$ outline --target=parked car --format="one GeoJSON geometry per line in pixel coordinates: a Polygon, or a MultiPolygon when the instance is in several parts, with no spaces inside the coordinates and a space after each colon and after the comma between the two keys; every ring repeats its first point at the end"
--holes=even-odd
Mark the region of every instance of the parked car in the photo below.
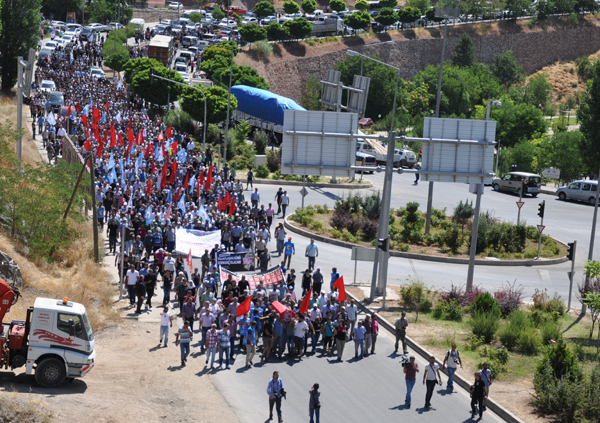
{"type": "Polygon", "coordinates": [[[495,191],[504,191],[513,192],[520,196],[521,190],[523,190],[523,196],[529,194],[535,198],[541,192],[541,176],[536,174],[521,172],[509,172],[501,178],[494,178],[492,181],[492,186],[495,191]]]}
{"type": "Polygon", "coordinates": [[[66,29],[66,23],[62,21],[52,21],[51,24],[52,28],[56,30],[61,30],[65,31],[66,29]]]}
{"type": "Polygon", "coordinates": [[[124,25],[121,24],[117,22],[110,22],[105,28],[106,31],[110,31],[124,28],[124,25]]]}
{"type": "Polygon", "coordinates": [[[83,28],[82,27],[80,24],[67,24],[66,29],[67,31],[65,32],[73,32],[77,35],[79,35],[79,34],[83,28]]]}
{"type": "Polygon", "coordinates": [[[184,62],[182,61],[178,61],[174,63],[174,67],[173,69],[178,72],[185,72],[187,75],[187,64],[184,62]]]}
{"type": "Polygon", "coordinates": [[[105,77],[104,71],[100,68],[96,66],[90,68],[89,73],[90,76],[99,79],[104,79],[105,77]]]}
{"type": "Polygon", "coordinates": [[[359,127],[364,128],[370,128],[373,124],[373,120],[370,118],[361,118],[358,123],[359,127]]]}
{"type": "Polygon", "coordinates": [[[157,35],[170,35],[171,33],[171,26],[166,24],[160,24],[155,26],[155,30],[157,35]]]}
{"type": "Polygon", "coordinates": [[[199,40],[199,38],[194,36],[184,36],[182,40],[182,46],[185,47],[195,46],[199,40]]]}
{"type": "Polygon", "coordinates": [[[171,31],[173,34],[177,34],[181,33],[183,26],[181,25],[174,24],[170,27],[172,27],[171,31]]]}
{"type": "Polygon", "coordinates": [[[180,71],[178,72],[177,72],[184,80],[185,83],[188,84],[190,83],[190,79],[187,73],[187,72],[180,71]]]}
{"type": "Polygon", "coordinates": [[[170,2],[168,5],[168,9],[172,10],[176,10],[183,9],[183,4],[179,2],[170,2]]]}
{"type": "Polygon", "coordinates": [[[417,157],[413,151],[406,149],[395,149],[395,156],[400,156],[400,160],[399,163],[400,167],[406,167],[413,168],[417,163],[417,157]]]}
{"type": "Polygon", "coordinates": [[[90,23],[92,24],[88,24],[85,28],[91,29],[96,31],[99,32],[106,31],[106,30],[105,26],[99,23],[90,23]]]}
{"type": "Polygon", "coordinates": [[[243,25],[252,24],[258,24],[258,19],[255,17],[250,17],[246,16],[243,20],[242,23],[243,25]]]}
{"type": "Polygon", "coordinates": [[[573,200],[586,202],[593,206],[595,202],[598,181],[580,180],[573,182],[567,186],[561,187],[557,189],[556,194],[560,200],[564,201],[569,200],[573,200]]]}
{"type": "Polygon", "coordinates": [[[269,23],[275,22],[277,21],[277,17],[274,15],[272,16],[268,16],[264,18],[260,21],[261,25],[265,26],[271,24],[269,23]]]}
{"type": "Polygon", "coordinates": [[[40,90],[44,92],[51,92],[56,90],[56,86],[53,80],[42,80],[40,87],[40,90]]]}
{"type": "Polygon", "coordinates": [[[88,41],[91,35],[92,38],[97,38],[97,31],[94,30],[86,27],[80,32],[79,37],[80,41],[88,41]]]}
{"type": "Polygon", "coordinates": [[[39,59],[44,59],[49,56],[51,55],[53,50],[46,48],[42,48],[39,53],[38,56],[39,59]]]}
{"type": "MultiPolygon", "coordinates": [[[[367,166],[375,168],[377,165],[375,156],[357,151],[356,154],[356,163],[354,163],[358,166],[367,166]]],[[[355,172],[358,173],[369,173],[373,175],[374,171],[365,171],[359,170],[355,172]]]]}

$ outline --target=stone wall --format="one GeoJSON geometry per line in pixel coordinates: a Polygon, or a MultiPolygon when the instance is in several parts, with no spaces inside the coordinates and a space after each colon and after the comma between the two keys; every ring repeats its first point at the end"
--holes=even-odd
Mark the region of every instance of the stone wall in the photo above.
{"type": "MultiPolygon", "coordinates": [[[[492,63],[495,55],[509,50],[513,51],[519,63],[527,73],[532,73],[553,62],[560,60],[570,60],[597,52],[600,48],[600,26],[583,26],[572,28],[529,31],[519,31],[516,25],[510,32],[502,32],[490,35],[471,35],[478,52],[479,60],[488,64],[492,63]]],[[[314,57],[306,57],[283,61],[261,64],[257,68],[260,74],[267,79],[273,92],[289,97],[297,101],[301,101],[305,88],[306,82],[312,77],[320,79],[324,78],[328,69],[333,69],[336,63],[346,57],[346,48],[340,47],[340,50],[314,57]]],[[[402,78],[409,79],[430,64],[436,64],[440,61],[443,40],[439,35],[438,28],[431,30],[431,38],[395,40],[393,45],[386,44],[369,48],[368,55],[376,55],[386,62],[400,68],[402,78]]],[[[448,59],[462,32],[459,27],[448,30],[448,37],[446,47],[446,59],[448,59]]]]}

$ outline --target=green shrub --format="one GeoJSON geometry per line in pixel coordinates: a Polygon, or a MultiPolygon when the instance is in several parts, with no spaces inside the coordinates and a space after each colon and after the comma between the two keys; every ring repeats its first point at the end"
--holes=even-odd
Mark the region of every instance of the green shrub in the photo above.
{"type": "Polygon", "coordinates": [[[342,232],[343,231],[336,230],[332,230],[331,233],[332,237],[336,239],[337,239],[341,238],[342,232]]]}
{"type": "Polygon", "coordinates": [[[533,300],[533,309],[543,311],[549,313],[556,313],[558,316],[562,316],[564,314],[565,306],[561,296],[557,293],[550,299],[548,294],[547,289],[542,290],[536,289],[534,294],[532,298],[533,300]]]}
{"type": "Polygon", "coordinates": [[[491,294],[487,292],[483,292],[476,297],[471,308],[473,313],[489,313],[501,316],[501,312],[497,301],[491,294]]]}
{"type": "Polygon", "coordinates": [[[253,140],[257,155],[264,155],[268,140],[268,134],[263,130],[256,130],[253,136],[253,140]]]}
{"type": "Polygon", "coordinates": [[[310,224],[310,228],[315,231],[319,233],[322,233],[323,231],[323,224],[320,222],[314,222],[310,224]]]}
{"type": "Polygon", "coordinates": [[[168,111],[163,118],[163,122],[167,127],[171,126],[180,133],[191,134],[195,134],[195,128],[190,115],[182,110],[176,109],[168,111]]]}
{"type": "Polygon", "coordinates": [[[259,40],[259,41],[252,43],[252,48],[257,54],[260,58],[264,59],[269,57],[272,56],[273,52],[273,45],[266,40],[259,40]]]}
{"type": "Polygon", "coordinates": [[[582,377],[582,372],[579,364],[577,360],[577,356],[564,339],[560,338],[553,344],[549,347],[545,354],[543,359],[538,363],[537,372],[538,373],[542,372],[545,366],[549,365],[552,371],[554,378],[559,379],[568,374],[571,380],[580,380],[582,377]]]}
{"type": "Polygon", "coordinates": [[[421,282],[417,282],[415,281],[408,285],[402,286],[400,291],[402,302],[408,307],[415,311],[417,319],[418,319],[419,312],[428,312],[431,308],[432,304],[431,302],[432,292],[421,282]],[[423,310],[427,309],[427,311],[423,310]]]}
{"type": "Polygon", "coordinates": [[[262,164],[258,166],[256,170],[256,174],[258,178],[266,178],[269,176],[270,172],[268,168],[263,164],[262,164]]]}
{"type": "Polygon", "coordinates": [[[556,341],[562,336],[561,331],[561,326],[557,323],[552,321],[548,321],[541,325],[540,329],[542,341],[545,346],[552,341],[556,341]]]}
{"type": "Polygon", "coordinates": [[[498,375],[507,371],[507,365],[510,357],[510,353],[506,348],[502,347],[497,348],[490,345],[485,344],[480,346],[477,350],[482,359],[478,364],[476,368],[482,368],[484,361],[488,363],[490,368],[493,370],[490,378],[492,381],[497,378],[498,375]]]}
{"type": "Polygon", "coordinates": [[[507,349],[511,351],[515,349],[523,332],[532,326],[530,321],[529,321],[526,313],[520,310],[515,310],[510,313],[506,324],[499,334],[499,338],[501,342],[507,349]]]}
{"type": "Polygon", "coordinates": [[[230,160],[229,161],[229,166],[233,165],[237,171],[238,170],[249,169],[253,167],[254,163],[253,159],[240,155],[236,155],[230,160]]]}
{"type": "Polygon", "coordinates": [[[462,244],[462,241],[460,231],[457,225],[454,224],[450,227],[444,231],[440,238],[440,240],[453,254],[457,254],[462,244]]]}
{"type": "Polygon", "coordinates": [[[534,355],[538,353],[542,347],[542,343],[540,335],[537,329],[530,327],[522,332],[518,342],[518,349],[524,354],[534,355]]]}
{"type": "Polygon", "coordinates": [[[477,312],[473,314],[471,320],[469,321],[473,334],[479,337],[483,338],[484,342],[488,343],[493,341],[495,335],[498,330],[499,326],[499,322],[500,316],[492,313],[483,313],[477,312]]]}

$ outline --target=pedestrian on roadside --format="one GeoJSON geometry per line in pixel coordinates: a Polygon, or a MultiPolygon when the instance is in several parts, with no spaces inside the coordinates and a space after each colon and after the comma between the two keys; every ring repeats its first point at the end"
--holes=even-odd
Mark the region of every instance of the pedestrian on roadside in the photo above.
{"type": "Polygon", "coordinates": [[[306,246],[305,255],[308,259],[308,266],[311,271],[314,269],[315,265],[316,257],[318,257],[318,248],[316,244],[314,243],[314,239],[310,238],[310,244],[306,246]]]}
{"type": "Polygon", "coordinates": [[[147,298],[146,303],[146,308],[152,311],[152,305],[151,301],[155,291],[157,280],[157,276],[151,266],[148,270],[148,274],[144,275],[144,280],[147,298]]]}
{"type": "Polygon", "coordinates": [[[417,163],[414,168],[414,169],[418,171],[415,174],[415,178],[414,185],[417,185],[419,181],[420,177],[420,173],[419,172],[421,169],[421,165],[418,163],[417,163]]]}
{"type": "Polygon", "coordinates": [[[456,348],[456,344],[453,343],[451,346],[451,350],[447,350],[442,366],[443,370],[447,364],[448,376],[447,387],[452,393],[454,389],[453,381],[454,375],[459,365],[462,371],[462,361],[460,357],[460,352],[456,348]]]}
{"type": "Polygon", "coordinates": [[[144,282],[144,277],[140,276],[139,276],[135,286],[135,291],[137,299],[137,308],[135,313],[137,314],[141,314],[141,309],[146,293],[146,286],[144,282]]]}
{"type": "Polygon", "coordinates": [[[32,139],[35,140],[36,138],[35,139],[36,133],[36,129],[35,118],[34,121],[33,120],[31,125],[32,131],[32,139]]]}
{"type": "Polygon", "coordinates": [[[173,281],[173,279],[172,274],[170,270],[166,270],[168,271],[165,271],[162,277],[163,283],[163,306],[167,306],[170,301],[170,294],[173,281]]]}
{"type": "Polygon", "coordinates": [[[300,361],[303,361],[304,345],[304,341],[306,334],[309,330],[309,327],[305,320],[305,315],[301,314],[297,323],[294,329],[294,351],[297,352],[300,361]]]}
{"type": "Polygon", "coordinates": [[[487,399],[488,393],[487,389],[484,382],[481,377],[481,374],[478,370],[475,374],[475,380],[473,385],[471,385],[471,404],[472,414],[471,419],[475,418],[476,412],[476,405],[479,411],[479,418],[482,419],[483,413],[485,409],[485,399],[487,399]]]}
{"type": "Polygon", "coordinates": [[[190,329],[193,333],[194,315],[196,306],[192,295],[186,296],[186,300],[183,304],[181,311],[181,315],[184,320],[188,322],[190,329]]]}
{"type": "Polygon", "coordinates": [[[403,371],[405,375],[405,381],[407,389],[407,393],[405,399],[406,408],[410,408],[412,399],[411,398],[411,393],[414,386],[416,382],[416,375],[419,371],[418,363],[416,361],[415,357],[411,356],[409,359],[409,363],[403,365],[403,371]]]}
{"type": "Polygon", "coordinates": [[[372,325],[371,344],[371,354],[375,354],[375,346],[379,332],[379,323],[376,315],[374,314],[373,313],[371,320],[372,325]]]}
{"type": "Polygon", "coordinates": [[[310,423],[320,423],[320,406],[321,408],[320,399],[319,384],[315,383],[309,391],[309,411],[310,423]]]}
{"type": "Polygon", "coordinates": [[[349,339],[353,339],[353,332],[356,324],[358,312],[358,308],[355,303],[355,299],[351,299],[349,304],[346,309],[346,311],[348,315],[348,320],[347,324],[348,324],[349,339]]]}
{"type": "Polygon", "coordinates": [[[279,376],[279,372],[274,370],[272,379],[268,382],[267,392],[269,396],[269,420],[273,420],[273,406],[275,405],[278,417],[278,422],[283,423],[282,417],[281,406],[281,401],[282,397],[285,393],[283,383],[279,376]]]}
{"type": "Polygon", "coordinates": [[[167,347],[168,345],[169,328],[172,327],[172,315],[169,310],[168,306],[165,306],[160,314],[161,318],[160,334],[159,347],[162,342],[164,337],[164,346],[167,347]]]}
{"type": "Polygon", "coordinates": [[[437,384],[442,385],[442,380],[439,368],[439,365],[435,361],[435,357],[430,355],[429,364],[426,365],[423,379],[423,383],[427,388],[425,403],[425,408],[431,407],[431,400],[434,390],[434,389],[437,384]]]}
{"type": "Polygon", "coordinates": [[[184,321],[183,327],[180,327],[178,333],[176,333],[176,346],[179,344],[181,353],[181,368],[186,366],[187,357],[190,351],[190,343],[193,338],[193,333],[190,329],[187,321],[184,321]]]}
{"type": "Polygon", "coordinates": [[[287,193],[287,191],[284,191],[283,195],[281,196],[281,200],[282,216],[285,220],[286,214],[286,210],[290,203],[290,198],[287,193]]]}
{"type": "Polygon", "coordinates": [[[139,275],[139,272],[135,268],[135,266],[131,263],[130,269],[126,272],[127,286],[128,293],[129,295],[130,307],[134,306],[136,298],[135,299],[136,291],[135,289],[139,275]]]}
{"type": "Polygon", "coordinates": [[[357,326],[354,330],[355,356],[355,360],[359,357],[358,353],[359,347],[361,351],[360,358],[364,357],[365,336],[366,330],[363,325],[362,319],[361,321],[359,321],[357,326]]]}
{"type": "Polygon", "coordinates": [[[365,328],[365,356],[369,356],[369,351],[371,347],[372,341],[372,330],[373,328],[371,319],[369,315],[366,315],[363,323],[363,327],[365,328]]]}
{"type": "Polygon", "coordinates": [[[292,237],[288,237],[288,241],[284,243],[284,258],[283,262],[285,266],[287,261],[287,268],[291,267],[291,261],[292,255],[295,255],[295,247],[293,242],[292,241],[292,237]]]}
{"type": "Polygon", "coordinates": [[[247,183],[246,190],[248,190],[248,186],[252,187],[253,189],[253,185],[254,175],[251,167],[247,173],[247,183]]]}
{"type": "Polygon", "coordinates": [[[219,354],[219,368],[222,369],[223,367],[223,353],[225,356],[226,368],[230,370],[230,350],[231,340],[228,321],[223,323],[223,329],[218,331],[217,338],[217,342],[219,354]]]}
{"type": "Polygon", "coordinates": [[[480,369],[481,377],[485,384],[489,396],[490,386],[492,384],[491,377],[491,369],[489,369],[489,364],[485,361],[482,366],[482,369],[480,369]]]}
{"type": "Polygon", "coordinates": [[[408,354],[406,342],[406,329],[408,326],[408,320],[406,317],[406,312],[403,311],[400,318],[397,319],[394,325],[395,327],[395,335],[396,339],[395,344],[395,353],[399,352],[398,351],[399,343],[400,340],[402,342],[403,354],[408,354]]]}

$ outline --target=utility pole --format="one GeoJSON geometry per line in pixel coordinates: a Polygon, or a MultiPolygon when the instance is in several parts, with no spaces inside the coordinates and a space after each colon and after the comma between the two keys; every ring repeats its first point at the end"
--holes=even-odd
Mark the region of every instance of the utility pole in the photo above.
{"type": "MultiPolygon", "coordinates": [[[[17,59],[18,74],[17,85],[17,98],[18,102],[17,107],[17,130],[21,130],[22,126],[23,102],[23,59],[21,55],[17,59]]],[[[17,147],[18,171],[20,172],[22,168],[22,134],[19,134],[17,141],[17,147]]]]}

